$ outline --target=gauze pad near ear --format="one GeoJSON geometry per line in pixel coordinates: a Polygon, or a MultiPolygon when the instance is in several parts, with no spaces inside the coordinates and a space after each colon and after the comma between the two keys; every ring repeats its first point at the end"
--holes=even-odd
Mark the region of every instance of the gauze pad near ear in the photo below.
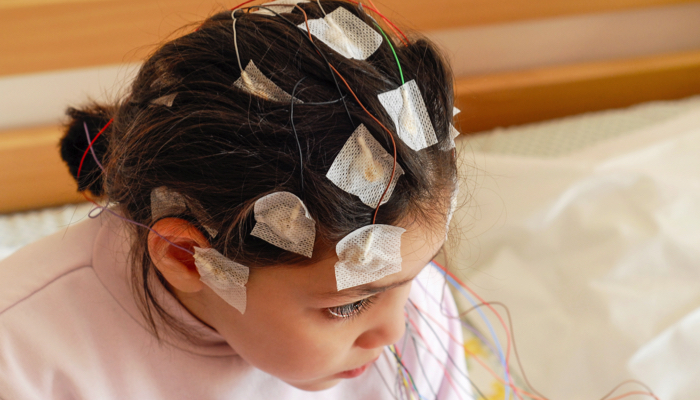
{"type": "Polygon", "coordinates": [[[393,273],[400,272],[402,260],[400,248],[401,244],[401,237],[405,229],[389,225],[374,224],[362,227],[350,233],[337,244],[336,251],[339,260],[335,265],[335,273],[337,285],[337,290],[340,290],[373,282],[393,273]]]}
{"type": "Polygon", "coordinates": [[[254,206],[254,215],[256,222],[251,234],[280,248],[311,258],[315,241],[315,222],[310,216],[306,207],[298,197],[289,192],[276,192],[258,199],[254,206]]]}
{"type": "MultiPolygon", "coordinates": [[[[316,19],[308,20],[308,24],[311,34],[320,40],[332,49],[347,58],[361,60],[365,60],[375,52],[381,45],[383,38],[380,34],[364,22],[343,7],[338,7],[332,12],[328,14],[322,19],[316,19]]],[[[307,29],[306,23],[302,23],[297,26],[306,32],[307,29]]]]}
{"type": "Polygon", "coordinates": [[[150,196],[152,219],[155,221],[167,216],[174,216],[185,213],[187,209],[187,204],[183,196],[176,192],[171,190],[164,186],[163,186],[152,189],[150,196]]]}
{"type": "Polygon", "coordinates": [[[216,237],[219,231],[202,223],[202,221],[210,220],[205,210],[198,204],[194,202],[189,202],[180,194],[164,186],[162,186],[152,190],[150,195],[151,205],[152,220],[155,221],[168,216],[175,216],[186,213],[188,209],[201,224],[204,229],[208,232],[211,237],[216,237]]]}
{"type": "Polygon", "coordinates": [[[213,290],[220,297],[243,314],[246,309],[246,286],[249,276],[249,268],[241,264],[235,262],[227,258],[213,248],[201,248],[195,247],[195,264],[200,275],[200,280],[213,290]]]}
{"type": "MultiPolygon", "coordinates": [[[[257,67],[251,59],[245,68],[241,73],[241,76],[233,84],[238,88],[251,94],[266,100],[279,102],[288,103],[292,100],[292,96],[283,90],[263,74],[257,67]]],[[[293,101],[298,104],[303,102],[297,98],[293,101]]]]}
{"type": "Polygon", "coordinates": [[[310,2],[307,0],[277,0],[262,4],[259,6],[263,7],[251,13],[253,14],[257,14],[275,16],[275,13],[281,14],[290,12],[294,9],[296,4],[310,2]]]}
{"type": "MultiPolygon", "coordinates": [[[[393,166],[393,159],[370,133],[362,123],[352,134],[334,160],[326,175],[335,185],[347,192],[358,196],[363,203],[373,208],[377,207],[379,201],[391,178],[391,173],[393,166]]],[[[398,179],[404,172],[397,163],[395,175],[383,199],[382,204],[389,200],[398,179]]]]}
{"type": "Polygon", "coordinates": [[[398,88],[378,95],[379,100],[391,118],[397,130],[398,136],[413,150],[418,151],[424,148],[434,145],[438,142],[434,129],[421,94],[415,80],[411,80],[398,88]]]}

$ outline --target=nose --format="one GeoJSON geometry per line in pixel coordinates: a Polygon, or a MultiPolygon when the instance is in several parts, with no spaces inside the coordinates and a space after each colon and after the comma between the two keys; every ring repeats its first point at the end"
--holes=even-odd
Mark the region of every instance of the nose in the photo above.
{"type": "Polygon", "coordinates": [[[391,312],[377,318],[372,325],[358,337],[355,343],[358,347],[365,349],[374,349],[393,344],[399,341],[405,332],[405,320],[403,307],[391,310],[391,312]]]}

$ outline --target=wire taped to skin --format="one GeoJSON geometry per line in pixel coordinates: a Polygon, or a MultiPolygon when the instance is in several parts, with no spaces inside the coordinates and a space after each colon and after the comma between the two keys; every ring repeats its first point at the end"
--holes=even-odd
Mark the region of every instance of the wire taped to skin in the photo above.
{"type": "Polygon", "coordinates": [[[254,215],[256,222],[251,234],[279,248],[311,258],[315,241],[315,223],[301,199],[289,192],[275,192],[256,200],[254,207],[254,215]]]}
{"type": "Polygon", "coordinates": [[[200,275],[200,280],[213,290],[216,294],[233,307],[244,314],[246,309],[246,286],[249,276],[249,268],[226,257],[213,248],[204,248],[194,247],[195,251],[194,256],[195,264],[200,275]]]}
{"type": "Polygon", "coordinates": [[[402,256],[400,251],[401,237],[405,229],[395,226],[379,224],[372,224],[360,228],[345,236],[336,246],[336,252],[339,260],[335,265],[335,271],[337,290],[340,290],[373,282],[386,276],[401,271],[402,256]]]}
{"type": "Polygon", "coordinates": [[[382,204],[388,201],[400,176],[405,172],[398,164],[392,180],[391,175],[394,165],[394,160],[370,133],[362,123],[352,134],[334,160],[326,175],[328,179],[341,189],[347,192],[358,196],[363,203],[372,208],[377,207],[383,194],[382,204]]]}
{"type": "Polygon", "coordinates": [[[396,126],[398,136],[411,148],[415,151],[418,151],[438,143],[436,135],[421,93],[415,80],[411,80],[398,88],[378,95],[379,100],[396,126]]]}
{"type": "MultiPolygon", "coordinates": [[[[379,47],[383,40],[382,36],[363,21],[342,7],[338,7],[323,18],[308,20],[308,28],[309,32],[335,51],[350,59],[365,60],[375,52],[379,47]]],[[[297,26],[305,32],[307,29],[306,22],[297,26]]]]}

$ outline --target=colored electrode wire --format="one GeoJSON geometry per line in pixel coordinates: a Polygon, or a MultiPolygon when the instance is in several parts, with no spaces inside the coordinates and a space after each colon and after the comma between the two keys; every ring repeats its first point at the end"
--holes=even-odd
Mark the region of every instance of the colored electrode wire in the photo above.
{"type": "Polygon", "coordinates": [[[300,169],[300,181],[301,191],[302,197],[304,192],[304,168],[303,155],[301,146],[299,138],[295,127],[294,120],[294,109],[295,97],[296,91],[300,83],[308,77],[306,75],[297,82],[293,88],[291,95],[290,114],[290,121],[292,128],[296,141],[298,148],[299,153],[300,169]]]}
{"type": "MultiPolygon", "coordinates": [[[[376,220],[378,212],[383,200],[393,181],[396,173],[397,155],[396,143],[392,132],[371,113],[367,109],[359,99],[343,76],[340,74],[334,66],[328,63],[329,66],[342,81],[353,96],[358,104],[365,112],[369,116],[388,133],[392,143],[393,153],[393,163],[392,172],[388,184],[380,198],[373,217],[372,224],[376,224],[376,220]]],[[[304,15],[309,40],[314,43],[311,33],[308,23],[308,16],[302,8],[297,5],[296,6],[304,15]]],[[[314,45],[320,54],[319,49],[314,45]]],[[[300,32],[301,28],[299,28],[300,32]]]]}
{"type": "MultiPolygon", "coordinates": [[[[112,123],[114,119],[110,119],[106,124],[97,134],[90,142],[81,159],[77,173],[76,179],[77,177],[79,179],[82,168],[85,159],[89,151],[91,150],[94,143],[106,130],[112,123]]],[[[97,159],[96,155],[94,159],[97,159]]]]}
{"type": "Polygon", "coordinates": [[[406,83],[405,82],[400,62],[394,47],[389,39],[386,34],[380,26],[380,25],[375,22],[376,27],[384,37],[390,48],[394,56],[397,63],[398,68],[402,85],[406,83]]]}
{"type": "MultiPolygon", "coordinates": [[[[406,317],[415,332],[422,341],[428,353],[437,361],[444,373],[444,377],[454,390],[456,394],[460,392],[457,388],[444,363],[442,363],[432,350],[413,319],[411,319],[406,313],[406,317]]],[[[479,389],[469,377],[462,371],[460,371],[464,377],[468,380],[471,386],[479,393],[482,393],[479,389]]],[[[416,352],[416,356],[418,353],[417,344],[415,340],[415,336],[411,334],[416,352]]],[[[456,365],[448,355],[448,359],[456,366],[456,365]]],[[[440,344],[444,351],[445,349],[442,343],[440,344]]],[[[422,365],[419,361],[420,368],[423,369],[422,365]]],[[[466,389],[463,386],[462,389],[466,389]]],[[[419,312],[418,310],[415,311],[419,312]]]]}
{"type": "MultiPolygon", "coordinates": [[[[89,148],[92,154],[94,160],[100,169],[104,172],[104,168],[101,163],[97,157],[93,147],[89,145],[89,148]]],[[[92,140],[91,139],[89,131],[87,124],[84,120],[83,124],[87,140],[87,143],[90,144],[92,140]]]]}
{"type": "Polygon", "coordinates": [[[476,307],[473,307],[459,314],[457,317],[466,327],[466,323],[461,319],[477,308],[491,305],[501,306],[505,310],[509,326],[515,358],[524,380],[532,392],[543,398],[548,398],[534,388],[534,386],[530,383],[525,370],[522,365],[520,357],[517,348],[514,331],[512,319],[510,311],[506,305],[500,302],[494,301],[490,301],[492,302],[478,304],[476,307]]]}
{"type": "MultiPolygon", "coordinates": [[[[488,319],[480,308],[477,311],[486,324],[489,331],[494,340],[495,343],[498,350],[498,356],[504,368],[505,382],[511,382],[508,364],[508,358],[504,356],[504,354],[500,342],[497,337],[495,332],[488,319]]],[[[460,284],[448,271],[443,269],[440,265],[435,262],[432,263],[435,267],[446,279],[451,284],[473,305],[478,304],[466,293],[465,289],[470,290],[465,286],[460,284]]],[[[505,323],[502,323],[508,338],[508,351],[510,348],[510,337],[505,326],[505,323]]],[[[509,399],[510,386],[506,385],[506,399],[509,399]]],[[[500,318],[500,315],[493,310],[492,307],[488,307],[500,318]]],[[[485,303],[484,301],[479,298],[481,302],[485,303]]]]}

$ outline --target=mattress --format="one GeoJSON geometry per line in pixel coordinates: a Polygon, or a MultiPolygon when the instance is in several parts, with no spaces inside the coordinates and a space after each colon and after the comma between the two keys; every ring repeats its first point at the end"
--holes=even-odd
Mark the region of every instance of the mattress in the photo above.
{"type": "MultiPolygon", "coordinates": [[[[700,103],[697,97],[674,102],[660,102],[488,132],[460,141],[461,205],[454,218],[452,237],[448,243],[448,265],[485,300],[506,304],[512,316],[517,347],[530,382],[547,397],[577,400],[601,398],[619,383],[634,378],[650,386],[661,400],[695,399],[700,388],[700,260],[700,103]]],[[[470,322],[488,339],[489,326],[477,315],[469,315],[470,322]]],[[[493,313],[486,313],[502,344],[508,342],[504,332],[493,313]]],[[[483,372],[477,385],[498,387],[498,379],[483,372]]],[[[638,383],[628,383],[616,393],[644,390],[638,383]]],[[[470,308],[472,304],[460,299],[460,309],[470,308]]],[[[513,359],[514,374],[523,377],[513,359]]]]}

